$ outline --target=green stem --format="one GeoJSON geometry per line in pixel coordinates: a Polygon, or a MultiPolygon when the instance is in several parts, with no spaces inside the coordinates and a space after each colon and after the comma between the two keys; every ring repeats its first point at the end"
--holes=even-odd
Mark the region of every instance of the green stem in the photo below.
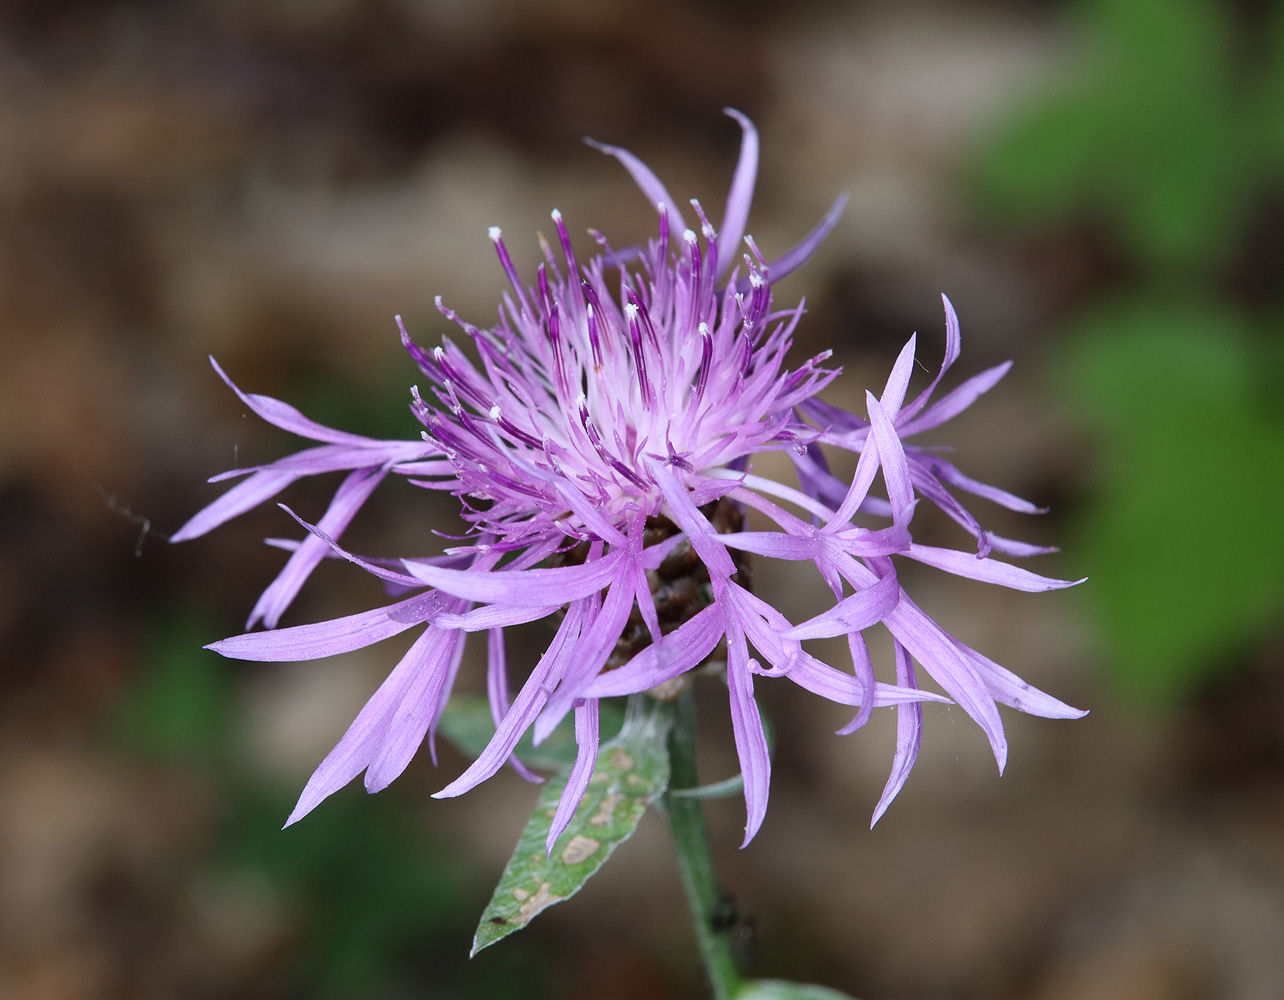
{"type": "MultiPolygon", "coordinates": [[[[715,927],[714,918],[720,895],[701,800],[667,793],[665,807],[672,832],[679,867],[704,965],[716,1000],[732,1000],[741,984],[728,933],[715,927]]],[[[676,703],[673,727],[669,737],[670,765],[670,788],[675,791],[697,787],[695,707],[694,691],[689,689],[676,703]]]]}

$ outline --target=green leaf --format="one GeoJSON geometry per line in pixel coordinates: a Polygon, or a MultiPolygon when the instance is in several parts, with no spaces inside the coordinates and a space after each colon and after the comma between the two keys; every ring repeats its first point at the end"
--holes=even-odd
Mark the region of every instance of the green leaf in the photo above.
{"type": "Polygon", "coordinates": [[[1231,61],[1230,26],[1226,15],[1213,5],[1195,0],[1098,0],[1086,5],[1082,16],[1086,55],[1073,78],[1038,99],[1004,126],[976,162],[974,179],[983,203],[993,211],[1037,224],[1089,215],[1108,221],[1132,256],[1151,268],[1184,271],[1216,264],[1234,245],[1234,236],[1246,221],[1255,184],[1265,167],[1265,149],[1255,93],[1240,80],[1231,61]]]}
{"type": "Polygon", "coordinates": [[[1122,687],[1146,699],[1180,697],[1236,660],[1284,611],[1284,526],[1279,497],[1284,494],[1284,423],[1254,382],[1263,357],[1236,315],[1214,307],[1142,301],[1105,308],[1079,327],[1065,361],[1064,378],[1084,420],[1097,431],[1098,485],[1082,515],[1080,541],[1069,547],[1090,579],[1084,589],[1113,653],[1113,674],[1122,687]]]}
{"type": "Polygon", "coordinates": [[[793,983],[781,980],[754,980],[744,982],[735,995],[735,1000],[855,1000],[847,994],[825,987],[813,985],[793,983]]]}
{"type": "Polygon", "coordinates": [[[558,802],[569,775],[569,768],[544,784],[537,803],[478,926],[472,946],[472,955],[527,925],[544,908],[573,896],[602,865],[615,849],[632,835],[647,806],[665,792],[669,778],[669,761],[666,741],[671,719],[668,706],[650,699],[632,704],[620,735],[601,746],[597,765],[577,811],[550,856],[546,856],[545,843],[558,802]]]}
{"type": "MultiPolygon", "coordinates": [[[[474,758],[480,755],[494,734],[495,730],[487,699],[481,696],[453,695],[439,720],[438,732],[465,755],[474,758]]],[[[544,770],[559,771],[573,764],[576,754],[572,723],[568,719],[537,747],[533,746],[531,734],[527,733],[518,744],[514,754],[528,766],[544,770]]],[[[603,702],[599,705],[601,737],[604,741],[619,733],[624,721],[624,711],[613,702],[603,702]]]]}

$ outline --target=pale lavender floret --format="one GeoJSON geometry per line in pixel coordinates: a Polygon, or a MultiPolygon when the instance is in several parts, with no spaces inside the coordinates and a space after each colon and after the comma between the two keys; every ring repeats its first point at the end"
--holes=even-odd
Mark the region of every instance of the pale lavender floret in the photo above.
{"type": "Polygon", "coordinates": [[[744,780],[747,844],[765,818],[771,767],[754,678],[783,678],[857,712],[843,733],[861,728],[877,706],[897,707],[897,738],[891,775],[874,813],[876,821],[904,784],[922,743],[922,701],[955,701],[983,728],[1002,770],[1007,750],[996,702],[1051,718],[1081,715],[948,635],[906,595],[892,560],[903,557],[967,578],[1030,592],[1070,586],[988,557],[991,550],[1020,557],[1048,550],[989,535],[951,491],[961,491],[1027,514],[1039,507],[970,478],[934,452],[904,440],[945,423],[997,383],[1009,366],[997,365],[933,399],[961,346],[958,321],[947,299],[945,359],[927,388],[907,401],[918,339],[910,337],[879,395],[866,393],[863,417],[823,403],[817,396],[837,374],[823,354],[789,370],[784,364],[804,308],[775,309],[771,284],[808,259],[839,219],[843,197],[801,243],[768,265],[745,230],[757,172],[759,136],[748,118],[730,108],[743,142],[718,233],[695,201],[696,233],[661,181],[639,159],[620,147],[591,143],[623,164],[658,213],[659,235],[642,246],[615,251],[597,234],[603,253],[580,263],[560,212],[553,212],[557,247],[547,244],[533,284],[523,283],[498,228],[490,232],[506,282],[496,326],[485,330],[463,320],[438,300],[438,308],[472,343],[471,355],[447,339],[430,352],[415,344],[398,318],[403,344],[425,377],[427,390],[412,389],[411,410],[425,428],[420,439],[382,441],[325,428],[282,401],[241,391],[215,366],[249,409],[278,427],[319,443],[271,463],[223,475],[247,477],[192,518],[173,538],[191,539],[276,496],[301,476],[345,472],[329,508],[299,541],[271,540],[291,554],[250,615],[270,629],[222,640],[210,648],[243,660],[301,660],[355,650],[414,628],[421,634],[310,779],[288,822],[293,823],[363,771],[370,792],[387,786],[434,733],[456,678],[469,632],[487,634],[487,694],[496,733],[480,756],[436,796],[461,795],[508,763],[527,779],[541,780],[512,755],[528,729],[538,743],[571,713],[579,751],[546,841],[549,852],[573,815],[597,761],[599,699],[645,692],[706,664],[724,642],[733,733],[744,780]],[[347,552],[339,538],[370,493],[389,475],[459,496],[466,533],[441,556],[373,559],[347,552]],[[327,557],[346,559],[382,580],[396,602],[327,623],[275,628],[313,570],[327,557]],[[731,550],[766,559],[810,562],[833,594],[833,605],[797,625],[745,587],[731,550]],[[667,634],[662,631],[648,577],[676,547],[689,542],[708,573],[712,602],[667,634]],[[511,694],[504,628],[560,614],[561,621],[536,667],[511,694]],[[910,532],[919,499],[936,504],[977,539],[973,552],[919,545],[910,532]],[[878,682],[862,632],[881,623],[894,637],[896,683],[878,682]],[[766,518],[768,529],[718,530],[704,508],[723,497],[766,518]],[[652,641],[620,667],[606,668],[635,606],[652,641]],[[800,645],[806,639],[840,635],[848,638],[851,671],[822,663],[800,645]],[[753,456],[782,451],[794,462],[796,486],[756,474],[753,456]],[[835,479],[824,457],[827,447],[859,454],[851,482],[835,479]],[[679,533],[644,547],[647,521],[663,516],[679,533]],[[946,696],[919,689],[916,660],[946,696]],[[583,543],[578,560],[559,558],[583,543]]]}
{"type": "Polygon", "coordinates": [[[572,818],[588,786],[597,759],[599,746],[599,712],[597,699],[577,699],[574,704],[577,754],[546,839],[546,852],[551,856],[554,845],[572,818]]]}

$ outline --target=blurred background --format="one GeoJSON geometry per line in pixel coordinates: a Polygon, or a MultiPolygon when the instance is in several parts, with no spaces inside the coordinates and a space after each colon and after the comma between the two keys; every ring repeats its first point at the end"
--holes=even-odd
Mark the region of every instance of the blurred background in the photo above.
{"type": "MultiPolygon", "coordinates": [[[[294,829],[278,831],[300,787],[399,654],[393,644],[306,665],[235,664],[200,647],[235,632],[284,557],[260,540],[298,530],[272,507],[186,546],[165,538],[218,492],[205,477],[296,447],[247,413],[208,368],[211,353],[244,388],[288,399],[322,422],[382,436],[414,436],[406,392],[418,373],[400,352],[392,317],[400,312],[421,344],[448,332],[432,297],[487,325],[503,282],[485,228],[500,224],[521,266],[532,267],[549,209],[560,207],[585,253],[591,225],[622,246],[651,234],[655,218],[619,166],[580,143],[583,135],[627,146],[653,166],[677,197],[699,196],[717,219],[740,137],[720,108],[738,106],[761,128],[764,157],[751,229],[770,258],[805,234],[840,190],[852,193],[845,218],[809,266],[776,287],[779,301],[809,300],[797,357],[832,346],[846,373],[828,394],[838,403],[880,386],[897,349],[917,329],[924,366],[934,371],[944,343],[939,293],[948,293],[963,319],[964,353],[953,380],[1013,357],[1013,374],[935,440],[955,445],[965,471],[1053,508],[1040,519],[972,506],[999,533],[1065,548],[1034,569],[1092,581],[1072,593],[1023,595],[923,573],[910,589],[955,634],[1090,715],[1075,724],[1007,715],[1013,752],[1000,780],[980,732],[958,711],[928,706],[924,752],[903,794],[873,832],[867,826],[892,757],[892,718],[840,739],[845,712],[780,684],[760,686],[779,733],[771,807],[758,840],[737,852],[743,803],[713,803],[708,810],[746,964],[755,974],[826,983],[861,997],[1041,1000],[1272,1000],[1284,994],[1284,4],[1261,0],[767,2],[763,0],[6,0],[0,4],[0,996],[19,999],[701,997],[704,989],[664,825],[654,814],[582,894],[470,962],[470,935],[536,795],[507,771],[460,800],[429,799],[466,761],[447,747],[374,798],[349,787],[294,829]]],[[[427,553],[453,524],[450,506],[392,483],[346,536],[358,552],[427,553]]],[[[329,564],[314,576],[286,624],[369,608],[380,592],[357,569],[329,564]]],[[[763,571],[754,586],[796,621],[815,612],[815,583],[763,571]]],[[[724,697],[703,700],[708,779],[734,772],[724,697]]],[[[333,483],[299,484],[283,499],[315,519],[333,483]]],[[[966,548],[966,537],[924,515],[928,540],[966,548]]]]}

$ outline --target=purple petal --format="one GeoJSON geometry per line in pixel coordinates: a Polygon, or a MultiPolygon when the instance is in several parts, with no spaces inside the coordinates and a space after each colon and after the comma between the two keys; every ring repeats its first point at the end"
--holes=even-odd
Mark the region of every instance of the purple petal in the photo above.
{"type": "Polygon", "coordinates": [[[489,605],[460,614],[444,612],[431,617],[430,621],[436,626],[443,629],[452,629],[467,632],[498,629],[509,626],[542,619],[558,611],[563,605],[539,606],[495,606],[489,605]]]}
{"type": "Polygon", "coordinates": [[[1001,703],[1026,713],[1048,718],[1075,719],[1085,716],[1087,711],[1074,708],[1032,686],[1010,671],[967,646],[955,641],[957,646],[977,670],[994,698],[1001,703]]]}
{"type": "MultiPolygon", "coordinates": [[[[487,681],[488,700],[493,723],[497,728],[509,708],[510,698],[506,662],[505,636],[502,628],[494,628],[488,632],[487,681]]],[[[522,778],[533,783],[542,783],[544,779],[531,770],[515,756],[510,756],[508,763],[522,778]]]]}
{"type": "Polygon", "coordinates": [[[525,683],[482,754],[458,778],[436,793],[433,798],[453,797],[462,794],[493,775],[509,759],[521,737],[547,700],[548,692],[556,683],[567,664],[569,652],[582,626],[587,602],[581,599],[570,606],[555,636],[525,683]]]}
{"type": "Polygon", "coordinates": [[[911,543],[911,535],[906,527],[894,524],[885,528],[874,530],[856,527],[835,532],[827,539],[829,545],[847,554],[865,558],[893,555],[905,552],[911,543]]]}
{"type": "Polygon", "coordinates": [[[744,637],[737,623],[728,621],[728,665],[727,674],[734,739],[743,778],[747,815],[745,836],[741,848],[752,840],[764,820],[768,801],[771,764],[761,718],[753,694],[753,677],[744,637]]]}
{"type": "Polygon", "coordinates": [[[1047,508],[1043,508],[1003,490],[979,482],[967,476],[951,463],[935,457],[923,457],[933,474],[948,484],[1017,512],[1029,514],[1042,514],[1047,512],[1047,508]]]}
{"type": "Polygon", "coordinates": [[[956,575],[1027,592],[1041,592],[1073,586],[1083,582],[1087,578],[1071,581],[1044,577],[1021,568],[989,558],[978,558],[974,553],[922,545],[915,543],[903,554],[915,560],[956,575]]]}
{"type": "Polygon", "coordinates": [[[975,537],[978,542],[977,553],[982,559],[989,555],[992,545],[989,535],[981,527],[976,519],[939,481],[921,461],[917,460],[910,464],[911,481],[919,493],[938,507],[948,516],[975,537]]]}
{"type": "Polygon", "coordinates": [[[847,634],[849,651],[853,664],[853,674],[863,693],[858,713],[852,721],[838,731],[838,735],[848,735],[862,728],[871,718],[874,705],[873,693],[877,684],[870,655],[863,636],[859,631],[847,634]]]}
{"type": "Polygon", "coordinates": [[[536,606],[559,605],[582,598],[607,586],[615,578],[622,553],[618,551],[580,565],[515,571],[493,571],[455,570],[406,561],[406,568],[418,579],[447,593],[481,603],[505,605],[536,606]]]}
{"type": "Polygon", "coordinates": [[[221,640],[206,647],[230,658],[258,661],[296,661],[317,659],[362,648],[398,634],[427,619],[428,611],[418,614],[406,613],[423,606],[422,594],[391,605],[329,621],[264,632],[249,633],[221,640]]]}
{"type": "Polygon", "coordinates": [[[441,684],[440,693],[435,697],[436,704],[428,731],[427,737],[432,764],[438,766],[436,742],[436,733],[448,701],[452,693],[462,663],[466,645],[466,637],[463,633],[455,632],[456,639],[453,649],[449,655],[444,679],[441,684]]]}
{"type": "Polygon", "coordinates": [[[760,654],[770,662],[777,673],[787,674],[801,653],[801,648],[797,640],[787,635],[792,629],[792,624],[776,609],[751,593],[733,583],[728,585],[724,597],[728,607],[728,616],[735,616],[748,640],[760,654]]]}
{"type": "Polygon", "coordinates": [[[269,423],[302,437],[337,444],[349,444],[364,446],[381,443],[375,439],[331,429],[309,419],[292,406],[276,399],[258,394],[248,394],[239,389],[211,356],[209,360],[219,376],[253,412],[269,423]]]}
{"type": "Polygon", "coordinates": [[[386,721],[384,735],[366,770],[365,788],[372,793],[382,790],[404,771],[420,746],[443,701],[449,694],[447,682],[451,674],[451,661],[461,652],[465,636],[458,632],[445,632],[431,627],[425,634],[430,640],[417,650],[414,678],[399,701],[392,706],[386,721]]]}
{"type": "Polygon", "coordinates": [[[876,583],[842,600],[831,609],[793,628],[784,634],[788,638],[798,640],[836,636],[863,630],[884,619],[899,603],[902,592],[894,573],[881,577],[876,583]]]}
{"type": "Polygon", "coordinates": [[[942,295],[942,300],[946,315],[947,329],[946,349],[941,367],[929,386],[901,411],[900,418],[903,423],[912,420],[926,405],[945,374],[957,359],[961,351],[961,339],[959,323],[956,312],[947,296],[942,295]]]}
{"type": "MultiPolygon", "coordinates": [[[[788,675],[788,679],[809,691],[835,703],[850,706],[864,705],[869,695],[864,686],[854,677],[805,653],[799,659],[788,675]]],[[[948,703],[949,699],[935,693],[914,689],[909,689],[877,682],[874,691],[874,708],[901,704],[907,701],[930,701],[948,703]]]]}
{"type": "Polygon", "coordinates": [[[553,847],[578,808],[592,776],[598,755],[599,745],[599,718],[598,703],[596,699],[579,700],[575,706],[575,735],[577,746],[577,755],[565,788],[561,796],[546,839],[546,856],[551,857],[553,847]]]}
{"type": "Polygon", "coordinates": [[[629,173],[639,188],[657,211],[662,211],[668,216],[671,232],[675,235],[680,234],[688,228],[672,197],[662,183],[648,167],[633,154],[623,148],[598,142],[585,137],[586,144],[617,159],[629,173]]]}
{"type": "Polygon", "coordinates": [[[903,447],[894,425],[875,397],[867,391],[867,405],[871,420],[872,438],[878,448],[878,458],[888,492],[888,498],[892,506],[894,520],[899,524],[907,524],[910,518],[914,502],[910,471],[903,447]]]}
{"type": "Polygon", "coordinates": [[[305,473],[301,472],[284,472],[268,468],[253,474],[247,479],[226,492],[192,517],[171,536],[170,542],[186,541],[200,536],[272,498],[305,473]]]}
{"type": "Polygon", "coordinates": [[[971,377],[943,397],[915,419],[904,422],[900,428],[900,433],[907,437],[941,425],[965,410],[982,395],[999,382],[1011,368],[1012,362],[1008,361],[971,377]]]}
{"type": "Polygon", "coordinates": [[[584,690],[600,672],[624,630],[633,604],[633,588],[627,580],[619,580],[612,585],[599,613],[588,626],[570,654],[570,666],[557,690],[551,694],[533,729],[533,741],[537,746],[546,739],[571,709],[576,699],[582,697],[584,690]]]}
{"type": "MultiPolygon", "coordinates": [[[[922,708],[920,702],[906,702],[897,707],[897,740],[891,774],[871,819],[871,828],[876,824],[903,786],[917,758],[922,738],[922,708]]],[[[894,643],[898,686],[915,689],[917,680],[909,652],[899,643],[894,643]]]]}
{"type": "MultiPolygon", "coordinates": [[[[311,539],[320,540],[326,547],[325,557],[341,558],[358,566],[387,584],[400,588],[416,590],[423,588],[421,582],[415,577],[387,568],[386,564],[398,566],[405,565],[405,560],[387,559],[373,560],[358,556],[347,550],[321,528],[305,521],[285,504],[277,505],[310,534],[305,540],[292,542],[276,539],[265,539],[266,544],[296,552],[311,539]]],[[[458,556],[430,557],[423,561],[433,565],[441,565],[458,560],[458,556]]]]}
{"type": "Polygon", "coordinates": [[[903,403],[913,369],[915,355],[916,335],[912,335],[900,353],[888,379],[881,398],[881,403],[889,419],[895,421],[903,403]]]}
{"type": "MultiPolygon", "coordinates": [[[[268,628],[275,628],[281,616],[290,605],[311,573],[329,552],[329,546],[323,538],[311,533],[292,554],[279,574],[263,592],[253,608],[247,624],[247,630],[261,620],[268,628]]],[[[383,479],[387,468],[356,469],[346,477],[336,492],[326,512],[317,525],[319,532],[328,537],[337,538],[383,479]]]]}
{"type": "Polygon", "coordinates": [[[827,526],[830,530],[839,529],[850,523],[853,517],[866,502],[869,491],[879,468],[880,454],[877,447],[867,447],[861,452],[852,480],[837,510],[827,522],[827,526]]]}
{"type": "Polygon", "coordinates": [[[816,558],[821,546],[817,538],[782,533],[771,531],[753,531],[720,534],[719,541],[729,547],[773,558],[787,560],[810,560],[816,558]]]}
{"type": "Polygon", "coordinates": [[[601,698],[626,695],[646,691],[700,665],[713,651],[724,634],[725,622],[722,606],[715,604],[707,607],[656,643],[642,650],[623,666],[599,675],[583,693],[587,697],[601,698]]]}
{"type": "Polygon", "coordinates": [[[987,538],[991,548],[999,553],[1019,558],[1050,554],[1060,551],[1056,546],[1039,546],[1006,538],[987,532],[987,538]]]}
{"type": "Polygon", "coordinates": [[[423,460],[421,461],[401,461],[394,465],[392,471],[402,475],[413,476],[442,476],[453,477],[456,473],[456,468],[447,460],[423,460]]]}
{"type": "Polygon", "coordinates": [[[731,108],[724,108],[724,113],[735,119],[742,129],[742,140],[739,158],[730,188],[719,235],[718,258],[716,272],[720,276],[740,251],[740,241],[744,234],[755,187],[759,155],[759,139],[757,131],[749,119],[739,111],[731,108]]]}
{"type": "Polygon", "coordinates": [[[294,809],[285,823],[287,827],[301,819],[327,797],[353,780],[369,763],[383,739],[389,715],[402,700],[416,677],[424,652],[434,640],[429,629],[420,636],[366,704],[340,740],[309,779],[294,809]]]}
{"type": "Polygon", "coordinates": [[[387,442],[372,442],[363,445],[327,444],[304,449],[258,467],[235,469],[211,477],[209,482],[219,482],[253,472],[271,470],[296,472],[306,475],[318,475],[331,472],[389,465],[400,467],[403,459],[422,454],[431,449],[422,442],[391,441],[387,442]]]}
{"type": "MultiPolygon", "coordinates": [[[[848,200],[848,193],[843,193],[835,201],[820,222],[801,242],[781,256],[768,264],[768,270],[772,283],[776,282],[806,262],[837,224],[848,200]]],[[[741,293],[750,292],[751,285],[749,278],[744,278],[737,282],[736,290],[741,293]]]]}
{"type": "Polygon", "coordinates": [[[957,648],[951,638],[903,593],[900,603],[885,617],[884,622],[893,635],[982,729],[990,743],[1001,774],[1006,764],[1007,744],[994,699],[979,672],[957,648]]]}
{"type": "Polygon", "coordinates": [[[630,560],[629,564],[635,600],[641,616],[653,643],[660,641],[662,633],[653,593],[639,554],[639,558],[630,560]]]}
{"type": "Polygon", "coordinates": [[[666,501],[674,522],[685,532],[714,579],[727,579],[736,573],[735,566],[725,548],[717,531],[693,503],[686,487],[674,474],[669,465],[651,458],[648,462],[650,470],[666,501]]]}

